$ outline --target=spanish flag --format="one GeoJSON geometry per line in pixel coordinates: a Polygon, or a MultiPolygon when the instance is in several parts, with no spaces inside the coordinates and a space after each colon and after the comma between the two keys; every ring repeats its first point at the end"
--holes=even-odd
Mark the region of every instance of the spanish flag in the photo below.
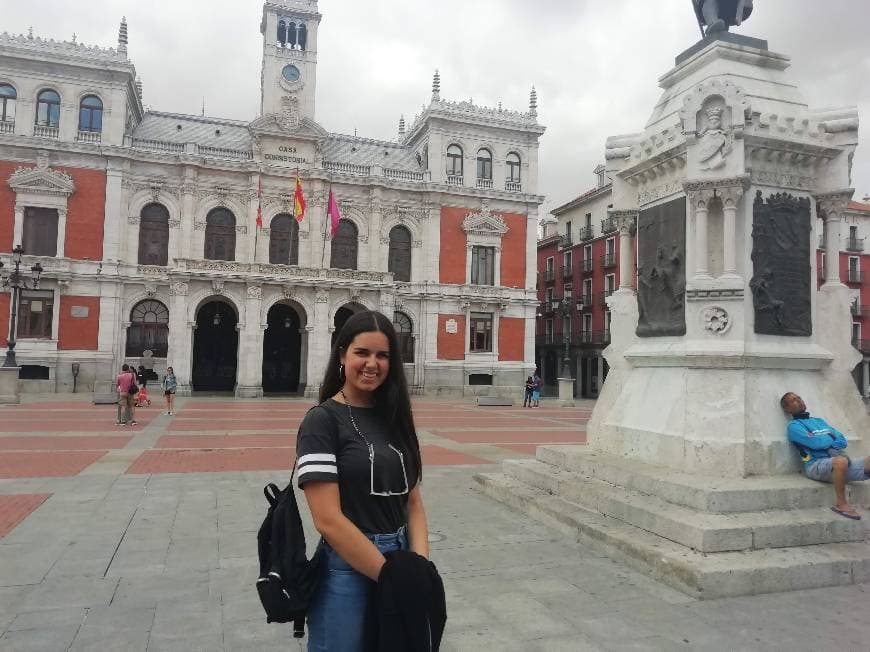
{"type": "Polygon", "coordinates": [[[306,206],[306,203],[300,179],[297,172],[294,196],[294,203],[293,214],[297,222],[301,223],[304,218],[306,206]]]}

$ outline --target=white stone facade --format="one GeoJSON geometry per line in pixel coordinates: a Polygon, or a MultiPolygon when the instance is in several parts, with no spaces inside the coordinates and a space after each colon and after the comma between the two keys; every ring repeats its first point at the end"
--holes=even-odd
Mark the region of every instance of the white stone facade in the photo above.
{"type": "MultiPolygon", "coordinates": [[[[314,107],[319,15],[316,0],[278,0],[265,3],[261,30],[264,38],[262,115],[249,122],[144,111],[134,68],[126,55],[126,24],[122,25],[118,49],[102,49],[23,36],[0,36],[0,84],[12,84],[18,95],[13,127],[0,130],[0,162],[34,171],[36,186],[27,190],[10,175],[1,181],[14,194],[15,214],[0,217],[11,222],[11,240],[0,251],[21,242],[23,207],[42,206],[59,210],[57,257],[37,257],[45,268],[42,289],[55,292],[52,338],[18,340],[19,364],[48,367],[49,380],[22,381],[25,390],[64,391],[71,387],[71,363],[82,364],[77,386],[107,392],[121,363],[145,364],[161,377],[168,363],[175,368],[181,394],[191,391],[199,311],[207,304],[220,303],[236,323],[238,350],[232,387],[238,397],[263,394],[264,339],[272,306],[289,305],[298,327],[298,391],[314,395],[324,372],[337,312],[344,308],[403,312],[413,324],[414,357],[405,364],[409,382],[419,393],[514,393],[534,368],[535,248],[537,222],[537,146],[544,128],[537,123],[535,96],[528,114],[442,101],[438,81],[430,104],[396,143],[331,134],[315,122],[314,107]],[[523,269],[520,283],[487,285],[443,281],[442,253],[468,234],[450,232],[450,242],[442,243],[444,210],[461,209],[469,216],[519,214],[526,236],[510,253],[523,269]],[[493,348],[487,355],[468,352],[464,359],[445,359],[439,351],[439,315],[487,312],[493,315],[493,348]],[[132,309],[144,300],[159,300],[169,311],[167,357],[126,355],[132,309]],[[275,216],[292,212],[292,196],[298,172],[308,206],[299,228],[297,264],[270,264],[270,226],[275,216]],[[101,214],[102,255],[83,256],[63,250],[72,236],[66,223],[67,207],[77,197],[101,214]],[[331,189],[339,200],[342,217],[357,227],[357,268],[330,269],[332,241],[328,235],[327,198],[331,189]],[[156,202],[168,212],[168,264],[140,265],[139,246],[143,208],[156,202]],[[227,208],[235,217],[235,252],[232,260],[205,259],[206,219],[214,208],[227,208]],[[95,346],[81,349],[62,296],[95,298],[100,310],[95,346]],[[399,283],[389,271],[390,230],[399,224],[411,232],[411,279],[399,283]],[[76,127],[82,97],[96,94],[103,103],[103,131],[82,134],[76,127]],[[59,126],[48,131],[37,123],[36,96],[47,87],[61,95],[59,126]],[[524,319],[519,359],[505,359],[497,332],[501,319],[524,319]],[[274,39],[280,20],[306,26],[305,49],[274,39]],[[454,143],[463,147],[465,179],[447,181],[446,149],[454,143]],[[63,187],[64,170],[95,172],[105,181],[99,189],[70,179],[73,189],[63,187]],[[490,178],[476,180],[476,156],[482,146],[493,154],[490,178]],[[521,181],[506,179],[506,156],[514,152],[521,161],[521,181]],[[492,385],[471,386],[469,375],[489,374],[492,385]],[[262,206],[262,229],[256,226],[258,206],[262,206]]],[[[493,244],[502,256],[501,235],[493,244]]]]}

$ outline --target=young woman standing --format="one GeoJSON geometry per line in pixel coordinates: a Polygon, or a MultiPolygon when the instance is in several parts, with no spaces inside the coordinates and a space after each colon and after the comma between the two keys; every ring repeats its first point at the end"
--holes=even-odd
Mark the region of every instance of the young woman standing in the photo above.
{"type": "Polygon", "coordinates": [[[173,415],[174,409],[174,398],[177,388],[177,380],[175,376],[173,368],[171,366],[167,368],[167,372],[162,381],[162,386],[166,402],[167,410],[167,415],[173,415]]]}
{"type": "Polygon", "coordinates": [[[406,548],[428,558],[428,528],[420,487],[422,472],[420,450],[411,412],[411,405],[394,328],[389,319],[379,312],[366,311],[350,317],[337,336],[321,388],[320,405],[308,412],[300,427],[297,444],[297,470],[299,486],[304,490],[316,529],[323,536],[319,545],[325,550],[323,576],[308,612],[308,652],[354,652],[363,650],[366,611],[387,552],[406,548]]]}

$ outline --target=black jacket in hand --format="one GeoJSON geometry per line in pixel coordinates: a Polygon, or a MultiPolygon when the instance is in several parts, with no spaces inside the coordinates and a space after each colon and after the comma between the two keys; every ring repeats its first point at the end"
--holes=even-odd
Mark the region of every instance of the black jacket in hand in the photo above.
{"type": "Polygon", "coordinates": [[[366,652],[438,652],[446,621],[446,602],[443,583],[434,564],[425,558],[413,552],[401,550],[385,554],[386,562],[380,573],[367,620],[366,652]]]}

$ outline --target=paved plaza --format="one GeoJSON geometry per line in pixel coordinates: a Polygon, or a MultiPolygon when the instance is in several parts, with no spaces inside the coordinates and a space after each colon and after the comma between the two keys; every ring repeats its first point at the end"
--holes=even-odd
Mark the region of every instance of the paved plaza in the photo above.
{"type": "MultiPolygon", "coordinates": [[[[86,396],[32,396],[21,406],[0,408],[0,650],[297,650],[286,625],[267,625],[256,595],[256,531],[265,512],[264,483],[286,481],[294,454],[295,431],[310,401],[281,399],[180,398],[172,418],[155,407],[138,410],[138,427],[115,427],[115,406],[92,406],[86,396]]],[[[530,456],[540,443],[583,443],[591,401],[566,410],[544,401],[539,409],[477,407],[468,401],[416,400],[415,413],[423,445],[424,489],[432,534],[432,557],[445,579],[449,615],[444,651],[707,650],[870,650],[870,585],[698,602],[578,545],[567,537],[521,517],[472,490],[474,472],[495,470],[502,459],[530,456]]]]}

